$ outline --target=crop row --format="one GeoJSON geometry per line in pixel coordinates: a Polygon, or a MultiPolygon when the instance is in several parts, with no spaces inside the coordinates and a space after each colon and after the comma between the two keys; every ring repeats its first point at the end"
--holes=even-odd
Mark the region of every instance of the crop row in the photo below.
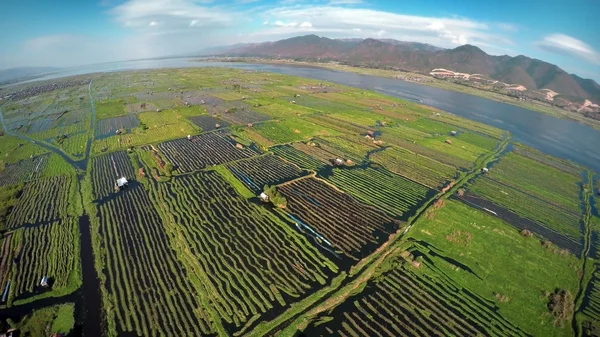
{"type": "Polygon", "coordinates": [[[6,228],[12,229],[28,225],[36,225],[55,221],[67,216],[67,208],[69,204],[69,200],[70,186],[72,177],[62,176],[57,176],[46,178],[31,182],[24,187],[23,193],[7,219],[6,228]]]}
{"type": "Polygon", "coordinates": [[[304,143],[294,143],[294,146],[290,145],[285,145],[275,146],[269,149],[270,151],[284,159],[297,165],[303,168],[313,170],[319,170],[325,166],[324,161],[316,159],[304,152],[296,148],[296,146],[304,143]]]}
{"type": "Polygon", "coordinates": [[[469,161],[438,150],[421,145],[412,141],[409,141],[401,138],[395,137],[388,138],[382,137],[385,142],[395,145],[415,153],[442,163],[448,165],[452,166],[460,170],[470,169],[473,165],[473,163],[469,161]]]}
{"type": "Polygon", "coordinates": [[[382,151],[371,154],[370,159],[374,162],[381,164],[389,170],[393,172],[401,175],[431,188],[439,188],[455,177],[457,172],[455,168],[418,154],[400,148],[392,147],[382,151]]]}
{"type": "Polygon", "coordinates": [[[328,181],[365,203],[381,209],[392,216],[406,218],[412,214],[417,209],[435,192],[424,186],[402,177],[383,169],[374,169],[369,167],[365,169],[361,168],[335,168],[332,175],[325,177],[328,181]]]}
{"type": "Polygon", "coordinates": [[[371,141],[361,137],[353,136],[340,136],[336,137],[318,138],[315,141],[319,146],[333,153],[340,153],[343,160],[344,159],[350,159],[357,163],[363,161],[371,151],[379,149],[379,146],[376,145],[371,141]]]}
{"type": "Polygon", "coordinates": [[[193,171],[202,169],[210,165],[220,164],[253,156],[258,152],[248,147],[237,148],[235,143],[225,131],[216,131],[211,133],[207,133],[197,136],[192,137],[191,140],[185,139],[180,139],[166,142],[158,145],[158,149],[164,154],[168,161],[174,164],[180,173],[193,171]]]}
{"type": "Polygon", "coordinates": [[[547,227],[567,236],[577,241],[581,238],[580,225],[579,227],[580,214],[564,209],[532,195],[509,186],[497,182],[489,177],[483,177],[477,179],[474,184],[469,185],[469,190],[482,197],[523,217],[542,224],[547,227]]]}
{"type": "Polygon", "coordinates": [[[337,190],[325,182],[318,179],[310,178],[296,181],[291,183],[279,186],[279,190],[283,193],[287,200],[287,208],[292,216],[302,221],[296,225],[301,226],[302,230],[314,231],[322,241],[328,240],[324,244],[327,249],[340,249],[344,255],[353,259],[358,260],[368,255],[382,242],[386,240],[390,233],[398,229],[399,224],[384,213],[372,207],[360,203],[349,195],[337,190]]]}
{"type": "Polygon", "coordinates": [[[230,112],[221,111],[220,118],[224,119],[228,121],[233,124],[239,124],[246,125],[250,123],[255,123],[268,120],[271,118],[269,116],[249,109],[245,104],[230,104],[226,103],[225,105],[226,107],[222,110],[229,110],[230,112]]]}
{"type": "Polygon", "coordinates": [[[365,126],[357,125],[347,120],[339,119],[334,116],[326,114],[313,114],[315,115],[305,116],[303,119],[326,127],[346,134],[353,134],[357,135],[366,133],[367,129],[365,126]]]}
{"type": "Polygon", "coordinates": [[[311,325],[304,333],[309,336],[434,336],[526,336],[523,331],[515,327],[496,312],[497,308],[483,302],[475,295],[446,278],[439,275],[432,277],[426,274],[414,272],[414,268],[404,264],[371,281],[363,293],[347,300],[348,304],[340,306],[330,313],[332,320],[325,323],[311,325]]]}
{"type": "Polygon", "coordinates": [[[558,206],[565,208],[570,211],[576,213],[580,212],[579,192],[580,190],[581,178],[577,175],[570,174],[515,153],[510,153],[501,158],[499,163],[493,166],[489,176],[498,182],[531,194],[536,197],[558,206]]]}
{"type": "Polygon", "coordinates": [[[95,199],[101,199],[108,196],[114,192],[114,186],[118,178],[124,177],[128,179],[131,179],[135,177],[135,173],[129,157],[125,151],[119,151],[114,153],[93,158],[92,163],[92,173],[91,178],[93,189],[93,194],[95,199]]]}
{"type": "Polygon", "coordinates": [[[573,163],[544,154],[534,149],[522,146],[513,146],[513,152],[527,158],[534,160],[538,162],[558,169],[573,175],[579,175],[583,169],[573,164],[573,163]]]}
{"type": "Polygon", "coordinates": [[[104,310],[108,318],[110,332],[122,331],[144,336],[171,334],[181,336],[199,336],[212,333],[212,328],[206,314],[200,307],[197,291],[188,279],[186,270],[179,263],[176,252],[169,247],[168,240],[159,216],[142,186],[138,185],[125,190],[115,197],[107,200],[98,206],[99,230],[101,238],[101,250],[95,252],[96,258],[103,261],[104,271],[102,277],[105,302],[104,310]]]}
{"type": "Polygon", "coordinates": [[[209,171],[173,178],[169,184],[159,184],[156,197],[158,203],[165,206],[174,230],[178,235],[173,246],[186,247],[186,258],[189,270],[201,275],[203,291],[210,300],[210,306],[225,322],[239,328],[244,324],[286,306],[325,284],[331,272],[338,269],[326,262],[324,257],[298,237],[291,236],[286,229],[286,225],[271,213],[239,196],[232,187],[217,172],[209,171]]]}
{"type": "Polygon", "coordinates": [[[466,192],[461,196],[456,197],[469,206],[492,214],[496,217],[503,220],[508,224],[514,227],[519,231],[527,230],[539,236],[551,241],[555,245],[562,249],[566,249],[575,255],[579,255],[583,247],[581,241],[568,237],[536,221],[524,217],[508,209],[498,205],[488,200],[470,192],[466,192]]]}
{"type": "Polygon", "coordinates": [[[78,229],[74,218],[70,218],[63,221],[55,221],[49,224],[21,228],[7,233],[3,239],[1,251],[0,282],[3,292],[8,281],[10,281],[8,304],[24,295],[29,296],[45,291],[40,285],[40,281],[45,275],[48,279],[53,291],[67,287],[72,280],[77,280],[77,275],[79,259],[79,254],[76,250],[78,239],[78,229]]]}
{"type": "Polygon", "coordinates": [[[251,190],[256,193],[262,191],[265,185],[279,184],[286,181],[302,176],[302,171],[295,166],[272,155],[255,157],[228,164],[227,168],[241,181],[251,190]]]}
{"type": "Polygon", "coordinates": [[[435,119],[447,124],[452,125],[458,128],[462,128],[470,130],[477,133],[484,134],[488,136],[499,140],[504,137],[505,131],[499,128],[494,127],[486,124],[474,121],[470,119],[464,118],[448,113],[444,112],[438,116],[436,115],[435,119]]]}
{"type": "Polygon", "coordinates": [[[97,139],[113,135],[115,134],[117,130],[124,129],[130,129],[139,126],[139,121],[135,115],[130,114],[124,116],[107,119],[99,120],[96,125],[95,136],[97,139]]]}
{"type": "Polygon", "coordinates": [[[48,155],[42,155],[28,159],[22,160],[14,164],[7,164],[0,174],[0,186],[14,185],[37,179],[44,170],[48,162],[48,155]]]}

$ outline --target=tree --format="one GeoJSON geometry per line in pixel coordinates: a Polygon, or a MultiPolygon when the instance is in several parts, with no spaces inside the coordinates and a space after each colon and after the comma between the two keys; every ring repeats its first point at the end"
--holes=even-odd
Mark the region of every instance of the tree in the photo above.
{"type": "Polygon", "coordinates": [[[270,202],[275,206],[279,208],[286,208],[287,204],[287,199],[283,196],[276,190],[276,186],[272,185],[274,186],[265,185],[263,191],[268,197],[270,202]]]}

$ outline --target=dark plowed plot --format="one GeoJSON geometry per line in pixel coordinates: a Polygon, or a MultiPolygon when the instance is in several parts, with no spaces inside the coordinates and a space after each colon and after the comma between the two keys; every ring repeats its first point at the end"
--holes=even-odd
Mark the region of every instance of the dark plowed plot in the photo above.
{"type": "Polygon", "coordinates": [[[246,324],[254,324],[266,319],[272,319],[285,308],[323,286],[332,273],[326,265],[325,259],[313,248],[290,236],[285,224],[265,208],[249,202],[237,194],[233,188],[218,173],[211,171],[173,178],[169,184],[158,184],[158,201],[172,216],[182,245],[189,249],[187,260],[193,266],[187,268],[206,273],[202,286],[210,298],[210,305],[230,327],[231,333],[246,324]]]}
{"type": "Polygon", "coordinates": [[[241,181],[250,189],[256,193],[262,191],[265,185],[279,184],[307,174],[309,172],[300,170],[299,168],[272,155],[268,155],[235,162],[227,165],[227,168],[241,181]]]}
{"type": "Polygon", "coordinates": [[[180,173],[193,171],[202,169],[209,165],[219,164],[250,157],[255,155],[259,152],[248,147],[236,148],[236,144],[229,136],[227,132],[221,131],[217,131],[192,137],[191,140],[185,139],[180,139],[166,142],[158,145],[158,149],[162,152],[169,162],[173,163],[180,173]]]}
{"type": "Polygon", "coordinates": [[[224,128],[229,126],[229,123],[215,117],[206,115],[199,116],[189,117],[189,120],[199,127],[204,131],[211,131],[217,129],[217,125],[219,125],[218,129],[219,128],[224,128]]]}
{"type": "Polygon", "coordinates": [[[135,175],[134,169],[127,153],[123,151],[119,151],[111,154],[108,154],[97,157],[92,160],[92,168],[91,179],[94,198],[97,200],[107,197],[115,192],[114,186],[118,178],[123,177],[129,179],[133,179],[135,175]]]}
{"type": "Polygon", "coordinates": [[[169,240],[159,217],[142,185],[123,190],[118,196],[105,202],[98,207],[99,231],[101,238],[101,251],[95,252],[105,267],[102,281],[105,301],[109,303],[106,311],[107,319],[116,323],[117,330],[143,336],[153,336],[158,331],[168,331],[177,336],[203,336],[213,332],[207,315],[202,309],[198,300],[198,292],[188,280],[186,270],[180,265],[176,252],[169,247],[169,240]]]}
{"type": "Polygon", "coordinates": [[[46,166],[48,161],[49,155],[42,155],[33,158],[20,161],[14,164],[9,164],[5,166],[4,170],[0,171],[0,186],[14,185],[37,179],[46,166]]]}
{"type": "Polygon", "coordinates": [[[320,319],[328,316],[332,319],[321,324],[312,323],[303,333],[307,336],[338,336],[342,337],[359,336],[384,336],[388,337],[405,336],[528,336],[525,332],[516,327],[497,313],[498,308],[483,302],[474,294],[462,288],[447,277],[440,275],[433,277],[421,272],[415,272],[405,264],[370,282],[362,293],[349,298],[330,313],[322,314],[320,319]]]}
{"type": "Polygon", "coordinates": [[[583,247],[581,242],[578,242],[557,232],[552,230],[547,227],[529,219],[520,216],[503,207],[497,205],[490,201],[468,192],[461,197],[456,197],[469,206],[480,209],[496,216],[519,230],[523,230],[526,229],[550,241],[557,246],[568,250],[574,254],[579,255],[583,247]]]}
{"type": "Polygon", "coordinates": [[[139,126],[139,121],[135,115],[124,115],[126,116],[117,117],[98,121],[95,132],[95,138],[100,139],[115,135],[117,130],[122,129],[130,129],[139,126]]]}
{"type": "Polygon", "coordinates": [[[54,177],[38,180],[28,184],[24,187],[23,192],[7,219],[6,228],[11,229],[25,226],[45,224],[63,218],[67,215],[67,211],[70,189],[71,177],[61,176],[54,177]]]}
{"type": "Polygon", "coordinates": [[[280,186],[279,189],[287,199],[287,210],[297,221],[297,226],[302,230],[315,231],[318,238],[324,241],[324,247],[338,249],[345,255],[355,260],[359,260],[371,253],[395,231],[399,228],[399,222],[395,221],[384,213],[370,206],[365,205],[357,201],[349,195],[338,191],[323,181],[311,177],[280,186]]]}

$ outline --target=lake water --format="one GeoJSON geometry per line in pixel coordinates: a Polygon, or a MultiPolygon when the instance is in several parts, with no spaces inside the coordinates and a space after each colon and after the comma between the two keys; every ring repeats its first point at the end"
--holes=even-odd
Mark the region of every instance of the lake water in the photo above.
{"type": "Polygon", "coordinates": [[[600,172],[600,132],[588,126],[574,121],[558,118],[511,105],[466,94],[394,79],[329,70],[313,67],[235,63],[193,62],[189,59],[174,58],[176,59],[142,60],[110,63],[78,67],[51,74],[28,82],[99,72],[107,72],[142,69],[199,67],[212,66],[237,68],[273,72],[322,80],[376,91],[385,94],[418,102],[444,110],[460,116],[510,131],[514,140],[551,155],[570,160],[600,172]]]}

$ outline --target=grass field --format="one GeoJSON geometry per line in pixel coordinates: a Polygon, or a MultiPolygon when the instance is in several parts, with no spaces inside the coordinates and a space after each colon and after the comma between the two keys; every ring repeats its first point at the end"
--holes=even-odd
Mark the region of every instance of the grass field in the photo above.
{"type": "Polygon", "coordinates": [[[562,329],[556,329],[553,325],[553,317],[548,315],[547,298],[540,294],[553,291],[558,288],[567,290],[572,294],[576,294],[578,283],[577,274],[579,263],[577,257],[569,254],[563,256],[543,247],[538,239],[524,237],[516,230],[509,225],[487,214],[456,201],[447,201],[445,206],[416,223],[416,230],[411,232],[410,237],[431,245],[431,250],[457,262],[455,265],[445,262],[443,258],[434,258],[435,265],[442,271],[448,274],[452,273],[452,278],[464,287],[475,292],[488,301],[494,302],[499,308],[499,313],[518,327],[536,336],[571,335],[570,322],[564,322],[562,329]]]}

